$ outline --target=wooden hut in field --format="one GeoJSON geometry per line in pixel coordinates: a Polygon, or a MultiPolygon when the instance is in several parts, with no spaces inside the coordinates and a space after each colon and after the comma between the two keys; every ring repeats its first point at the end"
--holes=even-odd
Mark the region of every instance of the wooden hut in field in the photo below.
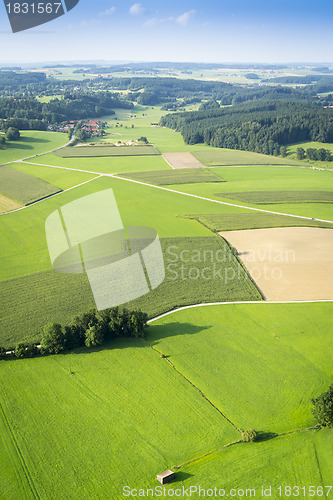
{"type": "Polygon", "coordinates": [[[164,484],[172,482],[174,480],[175,474],[174,472],[170,470],[167,470],[157,475],[156,478],[161,484],[164,484]]]}

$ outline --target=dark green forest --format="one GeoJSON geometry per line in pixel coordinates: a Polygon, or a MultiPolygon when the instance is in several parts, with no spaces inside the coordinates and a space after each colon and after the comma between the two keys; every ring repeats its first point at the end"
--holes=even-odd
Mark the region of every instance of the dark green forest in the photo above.
{"type": "Polygon", "coordinates": [[[305,102],[280,100],[272,101],[267,101],[248,102],[225,108],[204,110],[196,112],[172,114],[167,115],[161,119],[161,125],[178,130],[182,133],[184,139],[187,144],[205,143],[216,147],[245,150],[274,155],[284,154],[286,145],[298,142],[309,141],[333,142],[333,110],[324,108],[318,105],[305,102]]]}

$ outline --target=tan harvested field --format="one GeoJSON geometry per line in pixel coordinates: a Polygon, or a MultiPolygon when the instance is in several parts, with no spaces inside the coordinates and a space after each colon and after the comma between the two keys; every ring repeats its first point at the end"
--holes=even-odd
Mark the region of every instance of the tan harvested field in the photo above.
{"type": "Polygon", "coordinates": [[[22,207],[22,205],[12,199],[5,196],[0,193],[0,213],[2,213],[17,209],[18,208],[22,207]]]}
{"type": "Polygon", "coordinates": [[[191,168],[204,168],[203,164],[198,160],[189,152],[183,153],[164,153],[162,156],[172,168],[176,169],[191,168]]]}
{"type": "Polygon", "coordinates": [[[290,227],[286,228],[276,228],[232,231],[218,233],[237,249],[240,258],[267,300],[333,300],[333,230],[329,229],[302,227],[290,227]]]}

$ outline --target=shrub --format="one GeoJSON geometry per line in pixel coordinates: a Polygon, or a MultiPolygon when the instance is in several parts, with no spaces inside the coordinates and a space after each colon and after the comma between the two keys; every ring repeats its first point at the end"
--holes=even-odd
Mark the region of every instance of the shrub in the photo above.
{"type": "Polygon", "coordinates": [[[242,432],[242,441],[245,442],[253,442],[257,440],[258,438],[258,434],[256,430],[252,429],[245,430],[247,431],[242,432]]]}
{"type": "Polygon", "coordinates": [[[323,427],[328,427],[333,428],[333,383],[327,391],[320,395],[318,398],[312,399],[313,408],[312,409],[312,413],[316,419],[319,425],[323,427]]]}

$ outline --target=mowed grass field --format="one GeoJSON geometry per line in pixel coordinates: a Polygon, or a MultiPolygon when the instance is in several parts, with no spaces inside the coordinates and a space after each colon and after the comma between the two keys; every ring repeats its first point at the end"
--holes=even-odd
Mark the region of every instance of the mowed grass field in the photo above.
{"type": "Polygon", "coordinates": [[[154,146],[142,146],[138,145],[128,146],[109,146],[107,145],[99,146],[79,146],[62,148],[56,152],[56,155],[66,158],[81,157],[88,157],[121,156],[141,156],[158,155],[159,153],[154,146]]]}
{"type": "MultiPolygon", "coordinates": [[[[212,183],[192,184],[179,186],[175,185],[168,187],[181,191],[233,204],[239,204],[255,208],[256,204],[249,200],[243,201],[228,197],[228,193],[239,192],[239,197],[246,196],[241,193],[252,192],[260,200],[264,195],[266,203],[260,204],[260,209],[275,211],[284,213],[328,220],[333,220],[333,209],[331,203],[323,203],[312,200],[310,204],[303,200],[306,195],[302,195],[303,199],[295,203],[291,191],[310,191],[316,196],[313,192],[333,192],[333,172],[283,166],[267,166],[255,167],[235,166],[231,167],[209,168],[226,182],[217,185],[212,183]],[[283,192],[284,200],[276,206],[274,198],[276,191],[283,192]],[[272,202],[269,203],[270,192],[272,195],[272,202]]],[[[329,198],[330,194],[322,195],[329,198]]]]}
{"type": "Polygon", "coordinates": [[[21,138],[17,141],[11,141],[7,142],[3,150],[0,150],[0,164],[6,163],[31,156],[47,152],[62,146],[68,142],[68,138],[67,134],[54,132],[34,131],[21,131],[21,138]]]}
{"type": "Polygon", "coordinates": [[[270,204],[293,203],[333,203],[333,191],[248,191],[250,192],[221,193],[220,196],[234,199],[242,202],[261,205],[270,204]]]}
{"type": "MultiPolygon", "coordinates": [[[[287,165],[291,161],[284,158],[260,154],[251,152],[218,148],[211,148],[207,150],[197,151],[192,153],[198,160],[206,166],[240,165],[287,165]]],[[[298,164],[293,159],[292,164],[298,164]]]]}
{"type": "Polygon", "coordinates": [[[228,423],[181,377],[173,370],[142,340],[122,340],[95,352],[87,351],[21,362],[5,362],[0,364],[0,400],[1,404],[0,421],[1,429],[0,466],[1,476],[0,493],[2,498],[38,498],[60,499],[121,498],[123,485],[130,484],[134,487],[153,486],[157,473],[198,453],[205,453],[217,445],[222,446],[238,438],[238,432],[228,423]]]}
{"type": "Polygon", "coordinates": [[[187,216],[186,217],[199,222],[204,226],[215,232],[237,230],[268,228],[281,227],[319,227],[332,229],[332,223],[298,218],[289,217],[266,213],[247,211],[247,213],[237,213],[239,212],[222,214],[202,214],[187,216]]]}
{"type": "Polygon", "coordinates": [[[90,174],[86,172],[68,170],[31,164],[24,162],[11,164],[11,168],[20,172],[33,176],[57,187],[62,190],[68,189],[72,187],[96,178],[97,174],[90,174]]]}
{"type": "Polygon", "coordinates": [[[153,349],[143,340],[119,340],[102,350],[76,351],[70,354],[0,363],[1,438],[3,445],[0,449],[1,495],[5,498],[122,498],[125,484],[135,488],[153,488],[156,484],[155,474],[178,465],[177,481],[166,488],[197,486],[225,488],[258,488],[262,486],[315,485],[330,484],[332,432],[322,430],[306,431],[314,422],[310,409],[310,399],[326,389],[331,380],[332,330],[329,320],[332,304],[256,304],[209,306],[178,312],[158,320],[148,328],[148,339],[153,349]],[[240,433],[211,405],[210,401],[241,430],[252,427],[265,434],[264,440],[251,444],[237,444],[225,449],[226,444],[239,440],[240,433]]]}
{"type": "Polygon", "coordinates": [[[156,171],[152,171],[129,173],[122,174],[121,176],[152,184],[159,185],[186,184],[210,182],[224,182],[222,178],[210,170],[201,168],[200,169],[194,168],[196,169],[185,168],[187,169],[179,169],[156,171]]]}
{"type": "MultiPolygon", "coordinates": [[[[150,293],[124,305],[130,309],[140,309],[146,312],[151,318],[175,308],[196,303],[223,301],[261,300],[261,295],[236,257],[232,253],[227,243],[219,236],[208,237],[166,238],[161,239],[166,276],[164,282],[150,293]]],[[[3,305],[0,317],[0,345],[10,349],[20,342],[40,342],[43,325],[50,321],[60,323],[64,326],[70,323],[75,315],[82,314],[95,306],[89,283],[86,274],[64,274],[51,270],[2,281],[0,289],[0,301],[3,305]]]]}
{"type": "MultiPolygon", "coordinates": [[[[305,142],[303,143],[299,143],[292,145],[287,148],[288,158],[296,159],[297,152],[297,148],[303,148],[306,152],[306,149],[310,148],[319,149],[323,148],[324,149],[329,150],[333,153],[333,143],[311,142],[305,142]]],[[[315,161],[306,158],[300,162],[308,166],[312,166],[316,168],[322,168],[333,169],[333,162],[315,161]]]]}
{"type": "Polygon", "coordinates": [[[209,201],[200,200],[148,186],[141,185],[121,179],[109,177],[101,177],[75,189],[68,191],[30,207],[20,212],[0,216],[0,249],[3,264],[0,270],[0,280],[8,279],[35,273],[51,269],[45,234],[45,221],[52,212],[63,205],[80,197],[105,189],[112,188],[114,193],[124,226],[146,226],[155,228],[160,237],[176,237],[211,236],[211,231],[194,220],[184,219],[183,215],[199,213],[210,214],[212,210],[218,213],[226,213],[235,212],[234,208],[216,204],[209,201]]]}
{"type": "Polygon", "coordinates": [[[231,421],[241,429],[252,428],[262,432],[286,432],[315,425],[315,421],[310,411],[311,399],[325,390],[330,385],[332,374],[333,330],[330,318],[333,308],[332,303],[294,304],[273,304],[263,303],[247,305],[206,306],[177,312],[160,319],[153,323],[149,329],[148,336],[155,348],[163,352],[185,376],[198,386],[231,421]],[[200,326],[200,333],[192,334],[188,324],[200,326]],[[312,325],[314,316],[318,325],[312,325]]]}
{"type": "Polygon", "coordinates": [[[31,160],[34,163],[46,165],[65,167],[67,168],[90,171],[101,173],[121,173],[160,170],[171,170],[170,167],[160,155],[140,156],[129,156],[85,158],[62,158],[54,154],[47,154],[31,160]]]}
{"type": "Polygon", "coordinates": [[[7,165],[3,166],[0,166],[0,193],[23,205],[26,205],[40,199],[47,197],[60,191],[59,188],[33,176],[16,170],[7,165]]]}

